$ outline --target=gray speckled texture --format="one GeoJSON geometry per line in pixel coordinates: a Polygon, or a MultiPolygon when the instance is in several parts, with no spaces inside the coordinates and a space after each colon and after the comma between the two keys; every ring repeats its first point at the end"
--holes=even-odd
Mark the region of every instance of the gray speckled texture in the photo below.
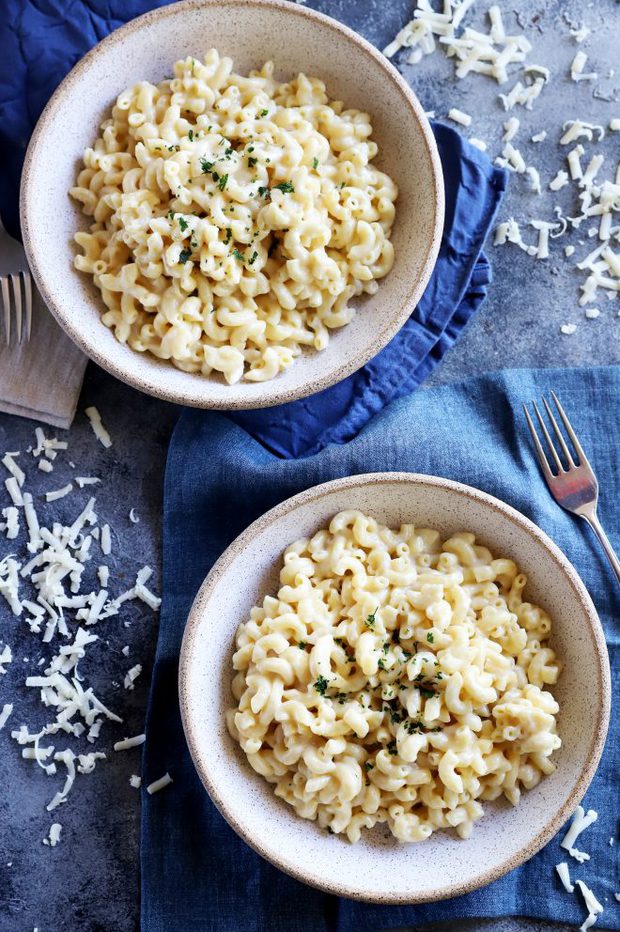
{"type": "MultiPolygon", "coordinates": [[[[59,782],[34,773],[34,764],[21,760],[6,733],[22,721],[37,722],[38,702],[19,686],[41,655],[40,646],[1,604],[0,637],[12,643],[16,659],[0,682],[0,705],[10,699],[17,705],[9,727],[0,736],[0,932],[27,932],[37,926],[41,932],[130,932],[138,927],[139,891],[138,864],[139,794],[128,785],[129,775],[139,771],[139,750],[114,755],[100,765],[96,775],[79,777],[71,800],[55,814],[63,825],[63,842],[53,850],[41,844],[51,821],[44,808],[59,782]]],[[[111,522],[118,542],[115,556],[107,561],[115,572],[128,575],[145,562],[157,568],[153,588],[159,587],[162,482],[167,442],[177,413],[173,407],[138,394],[91,366],[88,371],[78,417],[69,435],[70,449],[50,476],[30,470],[34,494],[65,484],[71,458],[80,473],[105,476],[105,483],[97,492],[99,513],[111,522]],[[94,402],[100,409],[116,442],[109,452],[97,444],[81,411],[94,402]],[[130,524],[127,511],[134,505],[142,518],[139,525],[130,524]]],[[[617,363],[620,359],[615,302],[600,301],[601,318],[589,322],[577,308],[579,276],[562,254],[537,264],[514,247],[488,248],[496,279],[486,303],[430,382],[450,381],[485,370],[511,366],[617,363]],[[577,322],[579,331],[571,338],[559,335],[560,323],[577,322]]],[[[562,164],[557,141],[560,122],[575,117],[605,123],[620,110],[592,97],[592,86],[572,84],[566,73],[577,48],[560,18],[562,11],[593,28],[591,40],[582,46],[600,74],[613,66],[612,43],[620,25],[620,10],[613,0],[585,6],[575,0],[521,0],[518,6],[535,50],[529,59],[549,66],[558,77],[540,96],[532,113],[517,108],[522,125],[515,143],[540,170],[544,186],[562,164]],[[538,146],[523,141],[546,126],[550,137],[538,146]],[[530,18],[538,13],[541,32],[530,18]]],[[[157,616],[137,603],[126,612],[129,629],[113,619],[97,632],[104,640],[83,667],[104,701],[125,718],[125,724],[103,726],[101,744],[110,751],[114,739],[141,731],[157,628],[157,616]],[[142,662],[145,670],[132,693],[114,685],[135,662],[142,662]],[[119,652],[125,643],[131,648],[128,659],[119,652]]],[[[468,135],[486,139],[492,155],[499,154],[503,114],[494,82],[478,77],[456,84],[451,62],[438,52],[415,67],[401,67],[426,107],[444,118],[450,106],[458,106],[475,116],[468,135]]],[[[308,4],[349,24],[382,48],[410,16],[412,0],[322,0],[308,4]]],[[[555,202],[570,210],[567,189],[554,199],[529,194],[524,178],[514,177],[501,216],[550,218],[555,202]]],[[[436,924],[433,932],[559,932],[567,927],[512,919],[436,924]]],[[[33,423],[0,414],[0,450],[24,449],[33,442],[33,423]]],[[[607,138],[600,148],[610,160],[617,140],[607,138]]],[[[514,27],[512,4],[502,4],[507,27],[514,27]]],[[[601,82],[608,89],[620,84],[620,78],[601,82]]],[[[65,499],[55,505],[60,515],[69,504],[65,499]]]]}

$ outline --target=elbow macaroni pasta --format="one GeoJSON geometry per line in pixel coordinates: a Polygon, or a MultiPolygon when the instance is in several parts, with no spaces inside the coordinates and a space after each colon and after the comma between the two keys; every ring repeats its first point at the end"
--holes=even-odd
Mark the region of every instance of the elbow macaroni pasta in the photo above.
{"type": "Polygon", "coordinates": [[[227,711],[227,726],[253,766],[300,815],[335,833],[346,833],[351,843],[359,840],[362,830],[384,822],[400,842],[423,841],[437,829],[452,828],[465,839],[483,813],[482,802],[503,796],[516,806],[524,789],[530,789],[555,768],[550,756],[562,744],[556,730],[557,702],[546,687],[556,683],[561,667],[547,643],[552,623],[543,609],[522,600],[526,578],[511,559],[496,558],[469,533],[459,533],[442,543],[436,531],[405,525],[395,532],[357,511],[337,513],[327,528],[293,544],[285,551],[277,597],[267,596],[237,631],[233,686],[236,707],[227,711]]]}
{"type": "Polygon", "coordinates": [[[245,78],[232,72],[232,60],[211,49],[203,62],[189,58],[174,64],[174,76],[155,85],[142,81],[120,94],[95,143],[84,155],[84,165],[70,194],[92,220],[89,231],[74,236],[83,253],[76,256],[75,268],[93,276],[107,309],[101,318],[121,342],[140,352],[149,352],[188,372],[221,373],[230,385],[244,378],[256,382],[269,380],[290,366],[305,346],[325,350],[331,330],[347,325],[355,315],[349,301],[362,293],[376,293],[378,280],[390,271],[395,257],[390,238],[398,187],[371,163],[378,151],[368,115],[328,99],[323,82],[300,74],[287,84],[275,81],[271,61],[245,78]]]}

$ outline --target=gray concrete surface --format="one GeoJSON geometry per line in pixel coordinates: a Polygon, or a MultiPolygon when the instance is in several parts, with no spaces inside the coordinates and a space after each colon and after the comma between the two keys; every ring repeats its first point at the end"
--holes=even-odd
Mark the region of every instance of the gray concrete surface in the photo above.
{"type": "MultiPolygon", "coordinates": [[[[111,755],[94,776],[79,777],[73,798],[57,813],[63,825],[63,842],[54,850],[41,845],[51,821],[43,808],[56,788],[54,781],[34,772],[33,764],[20,759],[6,729],[0,737],[0,932],[118,932],[130,932],[138,926],[139,794],[128,785],[129,774],[139,771],[139,752],[111,755]]],[[[436,383],[507,366],[617,363],[620,359],[617,307],[602,299],[600,319],[588,322],[576,306],[579,278],[561,252],[547,262],[534,262],[516,248],[488,248],[496,276],[488,300],[429,382],[436,383]],[[560,323],[577,322],[578,332],[570,338],[559,335],[560,323]]],[[[176,415],[174,408],[138,394],[90,365],[80,405],[97,404],[114,437],[114,446],[108,452],[96,443],[82,412],[69,433],[70,449],[50,477],[30,468],[30,486],[40,500],[44,489],[60,487],[72,471],[67,461],[72,460],[82,474],[103,475],[106,483],[97,491],[99,512],[112,524],[117,542],[111,569],[125,582],[143,562],[156,567],[155,590],[159,584],[162,483],[167,443],[176,415]],[[127,513],[134,505],[142,520],[132,526],[127,513]]],[[[560,122],[575,117],[605,123],[620,110],[593,98],[590,85],[574,85],[566,75],[576,48],[560,15],[565,13],[593,28],[593,40],[583,46],[600,74],[613,66],[613,45],[620,27],[620,10],[613,0],[585,6],[578,2],[523,0],[517,6],[535,50],[530,59],[549,66],[558,77],[543,93],[532,113],[520,109],[521,131],[515,143],[541,172],[543,184],[556,174],[562,158],[557,141],[560,122]],[[549,138],[538,146],[523,141],[545,127],[549,138]]],[[[120,734],[135,734],[142,729],[158,617],[138,604],[127,608],[128,629],[108,622],[92,661],[84,662],[84,670],[104,701],[125,718],[123,726],[104,727],[102,744],[108,751],[120,734]],[[134,662],[141,662],[145,669],[133,693],[122,689],[122,675],[134,662]],[[124,644],[130,644],[129,659],[120,654],[124,644]]],[[[491,156],[499,153],[503,114],[494,82],[478,77],[458,84],[453,78],[453,64],[439,52],[415,67],[399,64],[425,106],[444,118],[450,106],[458,106],[475,116],[468,134],[487,140],[491,156]]],[[[351,25],[379,47],[383,47],[410,16],[412,0],[323,0],[307,3],[351,25]]],[[[12,642],[16,659],[0,682],[0,705],[10,699],[17,705],[11,725],[39,720],[38,702],[19,685],[43,651],[0,604],[0,636],[12,642]]],[[[571,211],[567,198],[535,197],[521,177],[514,179],[500,216],[551,218],[551,208],[556,202],[571,211]]],[[[560,932],[564,927],[515,919],[438,924],[433,932],[560,932]]],[[[0,450],[25,448],[32,443],[34,424],[0,414],[0,450]]],[[[516,23],[511,4],[502,3],[507,27],[516,23]]],[[[53,507],[60,516],[74,506],[64,499],[53,507]]],[[[615,143],[610,137],[600,147],[611,158],[615,143]]],[[[613,91],[613,79],[600,84],[613,91]]],[[[483,22],[478,12],[472,22],[483,22]]]]}

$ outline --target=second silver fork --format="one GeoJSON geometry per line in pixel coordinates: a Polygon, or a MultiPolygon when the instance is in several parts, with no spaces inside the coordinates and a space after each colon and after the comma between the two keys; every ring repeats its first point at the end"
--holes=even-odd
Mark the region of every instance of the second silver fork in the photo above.
{"type": "Polygon", "coordinates": [[[594,531],[600,542],[619,582],[620,582],[620,562],[598,518],[597,509],[599,489],[598,481],[567,416],[555,393],[551,390],[551,395],[570,441],[576,454],[577,463],[570,450],[547,400],[543,396],[543,403],[566,466],[564,466],[536,402],[532,402],[555,472],[551,467],[550,462],[543,448],[533,422],[525,403],[523,407],[540,465],[547,484],[555,501],[566,510],[584,519],[594,531]]]}
{"type": "MultiPolygon", "coordinates": [[[[30,339],[32,320],[32,293],[33,289],[31,275],[23,247],[5,231],[0,218],[0,295],[2,306],[1,320],[3,321],[5,341],[9,346],[14,332],[18,343],[30,339]]],[[[0,340],[2,337],[2,328],[0,328],[0,340]]]]}

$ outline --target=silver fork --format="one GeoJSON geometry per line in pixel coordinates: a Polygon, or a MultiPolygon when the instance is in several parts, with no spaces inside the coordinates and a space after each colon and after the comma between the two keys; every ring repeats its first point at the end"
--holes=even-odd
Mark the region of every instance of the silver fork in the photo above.
{"type": "Polygon", "coordinates": [[[574,431],[555,393],[551,390],[551,395],[569,438],[577,455],[577,464],[570,451],[554,415],[546,399],[542,399],[547,414],[566,464],[566,468],[562,462],[535,400],[532,403],[556,473],[552,470],[526,405],[523,406],[525,414],[542,471],[554,499],[564,509],[582,518],[587,522],[598,538],[619,582],[620,582],[620,562],[598,519],[597,508],[599,488],[597,479],[574,431]]]}
{"type": "Polygon", "coordinates": [[[2,318],[4,322],[4,332],[6,344],[11,345],[12,325],[13,319],[18,343],[30,339],[32,322],[32,280],[24,249],[21,245],[7,233],[0,218],[0,291],[2,302],[2,318]]]}

